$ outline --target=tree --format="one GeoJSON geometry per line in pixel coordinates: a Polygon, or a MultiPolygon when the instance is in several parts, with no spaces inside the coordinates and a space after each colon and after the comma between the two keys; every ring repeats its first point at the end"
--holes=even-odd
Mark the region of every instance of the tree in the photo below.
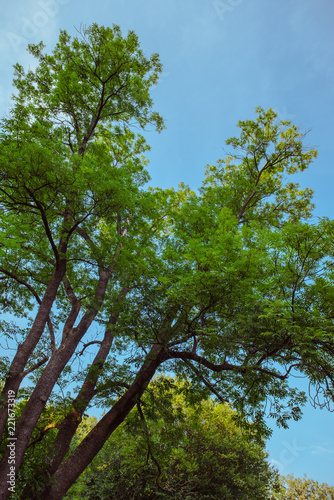
{"type": "Polygon", "coordinates": [[[193,381],[197,389],[201,384],[264,432],[263,416],[266,410],[283,426],[289,418],[299,419],[305,394],[288,385],[289,374],[295,369],[309,378],[320,404],[327,404],[333,398],[333,222],[325,219],[312,223],[312,190],[302,189],[286,177],[307,168],[317,152],[303,145],[304,134],[288,121],[279,121],[272,110],[257,109],[257,119],[239,122],[240,137],[227,140],[233,152],[208,169],[199,194],[182,185],[178,190],[143,189],[148,177],[144,155],[148,147],[136,128],[154,124],[159,131],[164,126],[161,117],[151,109],[150,87],[157,82],[161,67],[157,54],[146,59],[133,32],[124,39],[116,26],[112,29],[95,26],[83,28],[80,37],[71,39],[64,30],[51,56],[44,53],[42,44],[28,48],[39,62],[36,69],[26,72],[16,64],[16,94],[10,116],[2,121],[0,159],[1,183],[0,270],[3,311],[21,321],[11,324],[6,317],[0,325],[8,338],[8,351],[1,364],[5,380],[0,418],[5,450],[0,467],[1,498],[8,498],[7,474],[18,472],[47,404],[62,405],[64,418],[55,422],[56,429],[39,491],[29,491],[23,498],[61,499],[140,399],[156,372],[166,370],[193,381]],[[70,443],[88,406],[102,404],[106,413],[69,456],[70,443]],[[13,395],[24,399],[24,408],[16,423],[15,432],[6,424],[13,395]],[[7,437],[15,439],[15,467],[10,471],[7,437]],[[30,388],[19,389],[26,375],[31,378],[30,388]],[[11,360],[10,353],[16,345],[16,353],[11,360]]]}
{"type": "Polygon", "coordinates": [[[285,477],[281,477],[281,491],[275,494],[274,493],[274,498],[285,500],[334,500],[334,487],[323,483],[319,484],[318,482],[308,478],[305,475],[303,479],[299,478],[295,478],[292,474],[285,477]]]}
{"type": "Polygon", "coordinates": [[[98,500],[124,497],[130,498],[219,499],[231,499],[246,498],[259,500],[268,498],[270,488],[275,486],[276,475],[270,468],[263,449],[263,442],[257,442],[251,432],[237,426],[230,408],[226,404],[216,403],[210,399],[195,402],[188,400],[192,390],[191,384],[185,382],[181,383],[170,378],[156,378],[149,386],[140,404],[132,410],[126,422],[121,425],[109,439],[78,482],[69,492],[68,497],[75,499],[84,498],[98,500]]]}

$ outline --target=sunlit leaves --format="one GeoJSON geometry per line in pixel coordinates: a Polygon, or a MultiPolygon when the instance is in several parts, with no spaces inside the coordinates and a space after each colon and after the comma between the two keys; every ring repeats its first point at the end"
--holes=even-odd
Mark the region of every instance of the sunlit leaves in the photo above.
{"type": "Polygon", "coordinates": [[[301,190],[297,183],[286,183],[285,175],[305,170],[317,154],[316,150],[303,146],[304,135],[296,126],[284,121],[276,122],[277,114],[270,109],[266,112],[261,108],[257,108],[258,116],[256,120],[239,121],[238,126],[241,130],[240,137],[227,140],[226,144],[231,145],[234,151],[216,165],[208,167],[205,185],[213,187],[216,192],[216,202],[230,207],[235,215],[245,222],[256,219],[266,224],[272,224],[276,226],[281,223],[282,219],[298,220],[309,217],[312,209],[311,199],[312,193],[311,189],[301,190]]]}
{"type": "Polygon", "coordinates": [[[235,414],[227,405],[217,404],[207,399],[189,401],[188,396],[197,394],[195,388],[187,379],[183,382],[166,377],[159,377],[150,384],[138,410],[133,410],[126,421],[111,437],[89,468],[69,493],[69,498],[77,498],[79,495],[103,499],[111,487],[114,494],[121,492],[130,496],[166,498],[229,498],[234,499],[247,497],[257,499],[266,498],[269,490],[275,484],[275,474],[266,462],[266,455],[263,448],[263,441],[256,442],[251,430],[247,430],[236,423],[235,414]]]}

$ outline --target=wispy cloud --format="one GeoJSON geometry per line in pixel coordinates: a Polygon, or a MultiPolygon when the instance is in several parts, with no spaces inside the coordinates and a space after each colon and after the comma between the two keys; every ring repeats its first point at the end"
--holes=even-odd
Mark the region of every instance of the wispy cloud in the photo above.
{"type": "Polygon", "coordinates": [[[320,446],[312,446],[311,449],[312,450],[311,453],[314,454],[322,454],[327,453],[332,454],[334,453],[334,449],[327,449],[320,446]]]}

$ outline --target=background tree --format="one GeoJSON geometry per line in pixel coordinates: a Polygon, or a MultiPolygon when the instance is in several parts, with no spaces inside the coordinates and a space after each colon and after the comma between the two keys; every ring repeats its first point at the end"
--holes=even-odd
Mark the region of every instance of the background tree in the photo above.
{"type": "Polygon", "coordinates": [[[285,477],[281,477],[281,491],[274,494],[274,499],[289,500],[334,500],[334,487],[324,483],[319,483],[304,476],[304,478],[295,478],[292,474],[285,477]]]}
{"type": "MultiPolygon", "coordinates": [[[[284,426],[291,417],[297,419],[306,396],[287,384],[292,369],[308,377],[325,405],[333,398],[333,221],[307,222],[312,213],[311,191],[287,180],[289,176],[308,167],[317,152],[303,146],[304,134],[288,121],[278,121],[274,111],[257,108],[257,119],[239,122],[240,137],[227,141],[233,152],[208,169],[199,194],[182,185],[176,190],[142,189],[148,178],[144,153],[148,146],[133,126],[155,125],[160,131],[164,123],[153,111],[149,90],[162,68],[156,55],[146,59],[133,32],[123,39],[118,27],[111,29],[92,25],[73,40],[63,31],[52,55],[44,54],[42,45],[29,47],[38,60],[37,69],[26,73],[17,64],[15,84],[18,90],[10,116],[2,121],[0,159],[1,185],[0,266],[3,310],[21,319],[31,310],[31,324],[9,327],[9,350],[18,340],[16,355],[11,360],[10,349],[2,365],[5,376],[0,422],[5,439],[8,391],[17,392],[26,375],[34,382],[16,425],[16,468],[20,468],[47,404],[62,403],[64,418],[56,426],[48,461],[42,474],[46,482],[33,492],[28,484],[22,498],[61,499],[141,398],[154,374],[165,369],[208,389],[222,402],[227,402],[264,433],[263,416],[266,410],[284,426]],[[70,443],[88,405],[101,404],[106,413],[69,456],[70,443]]],[[[8,450],[0,463],[0,493],[7,499],[8,450]]]]}
{"type": "Polygon", "coordinates": [[[216,403],[209,399],[196,401],[192,398],[193,388],[188,382],[181,383],[169,378],[156,378],[149,386],[140,404],[133,409],[125,423],[118,427],[77,483],[71,489],[65,498],[110,499],[122,497],[132,498],[217,499],[268,499],[270,489],[274,488],[277,478],[266,460],[263,441],[256,440],[252,432],[237,426],[232,410],[226,404],[216,403]]]}

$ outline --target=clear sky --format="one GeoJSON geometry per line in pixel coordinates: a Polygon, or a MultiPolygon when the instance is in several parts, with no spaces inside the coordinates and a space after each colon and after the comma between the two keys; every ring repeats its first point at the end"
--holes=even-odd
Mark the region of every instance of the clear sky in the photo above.
{"type": "MultiPolygon", "coordinates": [[[[297,180],[315,190],[316,215],[334,218],[333,193],[334,179],[333,148],[334,38],[334,0],[76,0],[16,0],[6,3],[1,12],[0,27],[1,78],[0,101],[1,116],[7,112],[11,93],[12,65],[18,61],[26,67],[33,62],[25,50],[27,44],[43,40],[50,51],[57,40],[60,29],[65,29],[72,35],[81,24],[89,25],[94,22],[108,26],[119,24],[124,34],[131,29],[137,33],[146,54],[159,52],[164,68],[162,78],[153,92],[155,108],[165,118],[167,129],[159,135],[153,132],[146,134],[152,148],[150,153],[152,184],[162,187],[176,186],[180,182],[185,182],[195,189],[201,185],[205,164],[211,164],[224,155],[224,141],[237,133],[236,124],[238,120],[253,118],[256,105],[275,109],[281,118],[289,119],[309,132],[306,143],[318,147],[319,156],[310,169],[297,180]]],[[[268,448],[271,459],[283,474],[292,473],[300,477],[304,473],[319,481],[334,484],[334,414],[324,410],[315,410],[309,405],[305,408],[303,421],[292,423],[289,430],[274,429],[268,448]]]]}

